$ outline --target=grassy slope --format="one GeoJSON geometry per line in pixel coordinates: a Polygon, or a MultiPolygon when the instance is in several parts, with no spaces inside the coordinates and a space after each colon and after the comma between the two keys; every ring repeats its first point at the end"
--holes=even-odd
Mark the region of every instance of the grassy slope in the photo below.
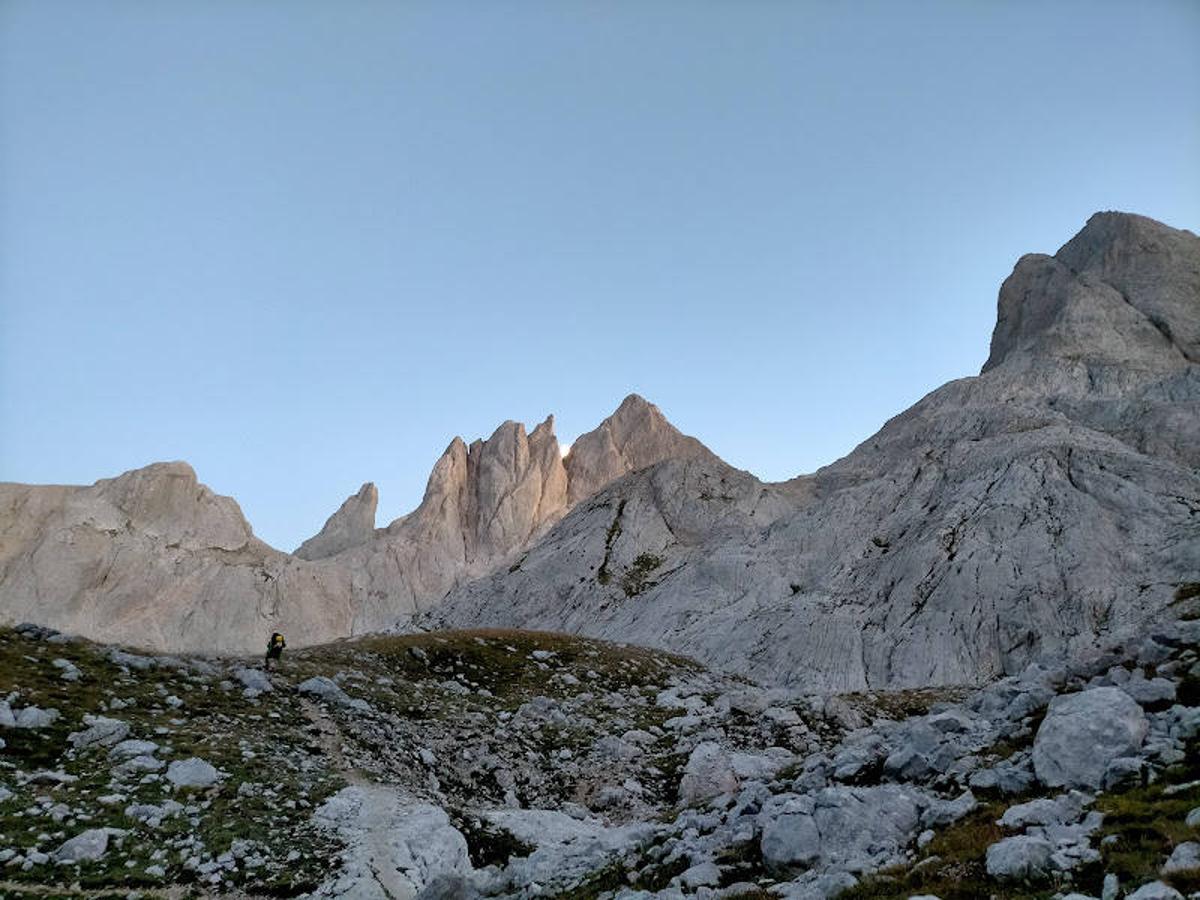
{"type": "MultiPolygon", "coordinates": [[[[345,783],[344,764],[311,721],[292,686],[313,675],[336,676],[350,695],[366,699],[384,715],[415,721],[460,716],[483,709],[512,711],[535,696],[563,694],[566,688],[551,681],[547,668],[530,661],[534,650],[554,653],[552,669],[594,676],[569,691],[612,690],[662,682],[670,672],[695,668],[689,660],[643,649],[552,634],[492,630],[364,639],[287,652],[276,682],[277,690],[250,701],[243,697],[240,684],[228,685],[229,665],[210,675],[183,667],[125,671],[108,659],[105,648],[82,641],[51,643],[26,639],[10,629],[0,629],[0,697],[15,694],[12,705],[57,708],[63,716],[50,727],[37,730],[3,729],[7,747],[0,751],[0,782],[15,794],[0,806],[0,849],[51,851],[64,840],[88,828],[111,826],[129,831],[118,852],[110,852],[104,860],[79,866],[0,867],[0,893],[42,893],[55,883],[70,897],[113,888],[143,890],[152,896],[171,884],[202,894],[209,886],[184,864],[187,855],[172,848],[160,859],[153,854],[173,839],[195,832],[213,857],[229,849],[235,840],[255,840],[270,862],[252,871],[239,867],[225,887],[248,895],[289,896],[311,889],[335,866],[336,847],[309,824],[312,808],[345,783]],[[130,737],[157,741],[164,761],[200,756],[228,774],[219,786],[205,791],[173,792],[158,782],[134,785],[119,804],[104,806],[96,798],[112,792],[106,749],[71,751],[67,735],[84,728],[84,714],[110,715],[131,724],[130,737]],[[131,803],[161,803],[167,797],[189,805],[191,817],[168,818],[158,830],[128,819],[122,811],[131,803]],[[80,780],[61,786],[25,784],[19,775],[45,769],[60,770],[80,780]],[[433,683],[453,679],[493,693],[458,696],[430,689],[433,683]],[[51,660],[68,659],[84,673],[79,682],[65,682],[51,660]],[[56,824],[44,811],[60,802],[76,813],[56,824]],[[145,868],[158,863],[167,871],[162,878],[146,874],[145,868]],[[109,713],[105,706],[116,697],[131,705],[109,713]],[[292,849],[301,851],[301,859],[284,862],[292,849]],[[167,704],[168,695],[184,701],[177,709],[167,704]]],[[[673,713],[649,704],[639,724],[650,725],[673,713]]],[[[471,847],[480,853],[495,852],[481,833],[471,847]]],[[[549,733],[545,739],[569,746],[573,735],[549,733]]],[[[355,755],[371,754],[358,733],[355,755]]],[[[350,739],[348,728],[333,743],[350,739]]]]}

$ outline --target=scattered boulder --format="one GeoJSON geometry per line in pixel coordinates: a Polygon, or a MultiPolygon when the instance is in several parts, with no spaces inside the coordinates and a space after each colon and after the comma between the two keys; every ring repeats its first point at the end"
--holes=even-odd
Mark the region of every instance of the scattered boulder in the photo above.
{"type": "Polygon", "coordinates": [[[927,720],[928,724],[943,733],[957,733],[967,731],[971,728],[973,721],[965,711],[958,709],[953,709],[930,715],[927,720]]]}
{"type": "Polygon", "coordinates": [[[1161,881],[1154,881],[1140,887],[1132,893],[1127,895],[1126,900],[1183,900],[1183,894],[1161,881]]]}
{"type": "Polygon", "coordinates": [[[274,689],[268,674],[259,669],[244,667],[238,667],[233,671],[233,675],[243,686],[247,694],[256,695],[270,692],[274,689]]]}
{"type": "Polygon", "coordinates": [[[115,766],[112,771],[114,777],[123,778],[133,775],[160,771],[167,764],[153,756],[146,753],[129,758],[115,766]]]}
{"type": "MultiPolygon", "coordinates": [[[[315,821],[323,828],[337,833],[346,846],[341,870],[331,888],[331,896],[375,898],[415,896],[427,885],[433,885],[440,876],[469,874],[471,868],[466,839],[450,822],[445,810],[428,803],[413,803],[382,787],[351,786],[343,789],[326,800],[315,812],[315,821]]],[[[431,897],[445,896],[435,889],[431,897]]]]}
{"type": "Polygon", "coordinates": [[[161,804],[132,804],[124,810],[126,817],[133,820],[142,822],[153,828],[157,828],[165,818],[181,813],[184,808],[181,804],[171,800],[166,800],[161,804]]]}
{"type": "Polygon", "coordinates": [[[1161,870],[1162,875],[1172,875],[1200,870],[1200,843],[1188,841],[1176,846],[1161,870]]]}
{"type": "Polygon", "coordinates": [[[48,727],[60,718],[59,710],[53,708],[43,709],[36,706],[29,706],[17,711],[13,711],[15,717],[13,727],[21,729],[28,729],[32,730],[48,727]]]}
{"type": "Polygon", "coordinates": [[[61,679],[70,682],[75,682],[81,680],[82,673],[71,661],[61,658],[52,659],[52,665],[61,670],[61,679]]]}
{"type": "Polygon", "coordinates": [[[1028,791],[1035,782],[1036,778],[1031,766],[1025,761],[1019,764],[1010,760],[1003,760],[994,766],[971,773],[968,782],[971,788],[983,791],[996,791],[1004,795],[1022,794],[1028,791]]]}
{"type": "Polygon", "coordinates": [[[1011,829],[1023,829],[1034,826],[1059,825],[1077,820],[1081,815],[1088,798],[1079,792],[1071,792],[1052,798],[1040,798],[1024,803],[1015,805],[1006,810],[998,823],[1003,827],[1011,829]]]}
{"type": "Polygon", "coordinates": [[[152,755],[158,751],[160,745],[151,741],[132,739],[127,739],[119,742],[109,750],[109,757],[113,759],[125,759],[145,755],[152,755]]]}
{"type": "Polygon", "coordinates": [[[207,788],[217,783],[221,777],[220,772],[208,762],[200,758],[194,757],[184,760],[179,760],[171,762],[164,777],[177,788],[207,788]]]}
{"type": "Polygon", "coordinates": [[[971,791],[967,790],[957,797],[951,800],[933,799],[922,815],[922,824],[926,827],[942,827],[954,823],[975,811],[978,807],[978,802],[971,791]]]}
{"type": "Polygon", "coordinates": [[[729,755],[730,765],[735,776],[741,782],[752,780],[768,781],[782,770],[796,761],[795,755],[782,747],[768,747],[763,753],[734,752],[729,755]]]}
{"type": "Polygon", "coordinates": [[[1144,783],[1148,773],[1145,760],[1139,757],[1117,757],[1109,762],[1103,776],[1102,786],[1105,791],[1112,791],[1120,789],[1126,789],[1144,783]]]}
{"type": "Polygon", "coordinates": [[[110,838],[123,836],[125,831],[113,828],[96,828],[87,830],[65,841],[50,855],[54,862],[61,864],[77,863],[102,859],[107,851],[110,838]]]}
{"type": "Polygon", "coordinates": [[[131,653],[117,648],[111,648],[107,654],[108,659],[116,666],[139,671],[145,671],[157,667],[157,662],[154,658],[131,653]]]}
{"type": "Polygon", "coordinates": [[[621,738],[613,735],[605,735],[598,739],[594,744],[593,750],[599,755],[620,761],[629,761],[641,755],[641,749],[621,738]]]}
{"type": "MultiPolygon", "coordinates": [[[[1143,677],[1133,677],[1121,685],[1120,689],[1127,694],[1136,702],[1144,706],[1165,703],[1173,702],[1176,695],[1176,689],[1174,683],[1167,679],[1158,677],[1151,679],[1147,679],[1143,677]]],[[[1140,670],[1135,674],[1141,675],[1140,670]]]]}
{"type": "MultiPolygon", "coordinates": [[[[784,900],[828,900],[838,896],[857,885],[858,879],[851,873],[843,871],[819,872],[813,871],[802,875],[793,881],[776,886],[773,892],[784,900]]],[[[736,893],[729,896],[738,896],[736,893]]]]}
{"type": "Polygon", "coordinates": [[[45,626],[28,622],[23,622],[14,626],[14,631],[23,638],[34,641],[46,641],[60,634],[58,630],[45,626]]]}
{"type": "Polygon", "coordinates": [[[303,693],[314,695],[327,702],[362,712],[370,711],[370,705],[364,700],[360,698],[350,698],[332,679],[322,676],[315,676],[308,679],[297,686],[297,690],[303,693]]]}
{"type": "Polygon", "coordinates": [[[720,884],[721,874],[719,867],[710,861],[692,866],[680,875],[680,883],[685,887],[693,890],[700,887],[715,887],[720,884]]]}
{"type": "Polygon", "coordinates": [[[130,726],[124,721],[101,716],[84,715],[84,725],[90,726],[80,732],[74,732],[68,735],[68,741],[77,749],[83,749],[94,746],[110,746],[124,740],[130,732],[130,726]]]}
{"type": "Polygon", "coordinates": [[[814,806],[809,797],[797,799],[789,811],[768,819],[763,826],[760,842],[760,849],[764,862],[769,869],[782,869],[797,866],[808,866],[820,859],[821,847],[821,837],[812,814],[814,806]]]}
{"type": "Polygon", "coordinates": [[[686,805],[693,805],[723,795],[736,793],[740,785],[729,753],[715,742],[702,742],[691,752],[679,785],[679,800],[686,805]]]}
{"type": "Polygon", "coordinates": [[[779,795],[766,802],[757,818],[762,834],[759,847],[769,867],[786,868],[794,866],[833,867],[851,872],[864,871],[897,861],[919,830],[920,817],[929,800],[919,792],[904,786],[887,784],[874,787],[833,786],[820,790],[814,795],[779,795]]]}
{"type": "Polygon", "coordinates": [[[1146,736],[1149,726],[1142,708],[1126,693],[1116,687],[1095,687],[1077,693],[1058,696],[1050,704],[1045,718],[1038,729],[1033,748],[1033,764],[1039,780],[1051,787],[1101,788],[1108,764],[1116,758],[1135,755],[1146,736]]]}
{"type": "Polygon", "coordinates": [[[1044,838],[1033,836],[1019,835],[1003,839],[989,846],[986,853],[986,869],[988,874],[995,878],[1007,880],[1035,880],[1049,873],[1051,866],[1051,856],[1055,847],[1044,838]]]}

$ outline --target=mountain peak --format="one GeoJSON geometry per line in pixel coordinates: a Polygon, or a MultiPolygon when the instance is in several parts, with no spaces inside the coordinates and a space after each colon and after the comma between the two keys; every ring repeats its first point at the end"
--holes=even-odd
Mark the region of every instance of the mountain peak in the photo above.
{"type": "Polygon", "coordinates": [[[613,480],[633,471],[645,468],[669,458],[715,457],[700,441],[682,433],[672,425],[657,407],[636,393],[631,393],[622,402],[619,407],[594,430],[581,436],[575,441],[565,459],[569,483],[569,504],[574,504],[599,490],[613,480]]]}
{"type": "Polygon", "coordinates": [[[314,560],[328,557],[369,540],[374,534],[378,492],[374,483],[366,482],[331,515],[320,532],[306,541],[293,554],[301,559],[314,560]]]}
{"type": "Polygon", "coordinates": [[[1173,228],[1143,216],[1119,212],[1099,212],[1053,256],[1035,253],[1022,257],[1000,290],[997,320],[984,373],[1013,358],[1056,358],[1158,371],[1200,361],[1200,238],[1188,231],[1173,228]]]}
{"type": "Polygon", "coordinates": [[[653,404],[640,395],[635,392],[631,392],[622,401],[612,415],[613,417],[617,417],[641,411],[649,411],[662,417],[661,411],[653,404]]]}
{"type": "MultiPolygon", "coordinates": [[[[235,550],[244,546],[252,539],[252,531],[235,499],[216,494],[199,481],[193,468],[185,461],[153,463],[124,473],[114,478],[99,480],[91,489],[94,499],[109,504],[122,512],[132,526],[160,538],[165,543],[193,549],[213,548],[235,550]]],[[[106,517],[98,513],[99,520],[106,517]]]]}

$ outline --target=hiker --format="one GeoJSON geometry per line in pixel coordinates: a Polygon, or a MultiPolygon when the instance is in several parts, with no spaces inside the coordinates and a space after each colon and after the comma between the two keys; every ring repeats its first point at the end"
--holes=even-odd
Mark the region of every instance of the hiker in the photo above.
{"type": "Polygon", "coordinates": [[[280,660],[283,649],[287,646],[283,635],[277,632],[272,634],[267,646],[265,664],[265,669],[271,672],[273,662],[280,660]]]}

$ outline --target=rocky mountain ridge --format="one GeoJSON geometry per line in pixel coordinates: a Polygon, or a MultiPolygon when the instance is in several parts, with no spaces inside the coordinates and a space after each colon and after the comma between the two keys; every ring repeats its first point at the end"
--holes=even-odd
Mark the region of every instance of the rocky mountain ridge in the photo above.
{"type": "Polygon", "coordinates": [[[257,540],[235,501],[209,491],[186,463],[159,463],[84,487],[0,484],[0,622],[33,621],[100,640],[130,643],[158,650],[251,651],[273,630],[283,630],[295,646],[395,627],[441,598],[453,585],[502,564],[571,508],[571,493],[583,495],[633,467],[673,456],[711,455],[699,442],[678,432],[654,405],[633,394],[593,432],[582,436],[564,460],[549,417],[528,435],[520,422],[504,422],[490,438],[468,444],[456,437],[433,468],[421,506],[383,528],[375,528],[376,486],[366,483],[292,556],[257,540]]]}
{"type": "Polygon", "coordinates": [[[669,461],[622,478],[569,513],[513,567],[459,587],[418,621],[427,628],[481,625],[534,627],[625,640],[687,653],[710,664],[789,684],[836,691],[978,682],[1020,670],[1041,656],[1085,651],[1103,634],[1136,628],[1200,573],[1200,368],[1195,362],[1200,314],[1200,238],[1142,217],[1100,213],[1054,256],[1024,256],[1001,288],[991,354],[980,375],[948,383],[893,419],[845,458],[794,482],[769,486],[713,460],[669,461]]]}

